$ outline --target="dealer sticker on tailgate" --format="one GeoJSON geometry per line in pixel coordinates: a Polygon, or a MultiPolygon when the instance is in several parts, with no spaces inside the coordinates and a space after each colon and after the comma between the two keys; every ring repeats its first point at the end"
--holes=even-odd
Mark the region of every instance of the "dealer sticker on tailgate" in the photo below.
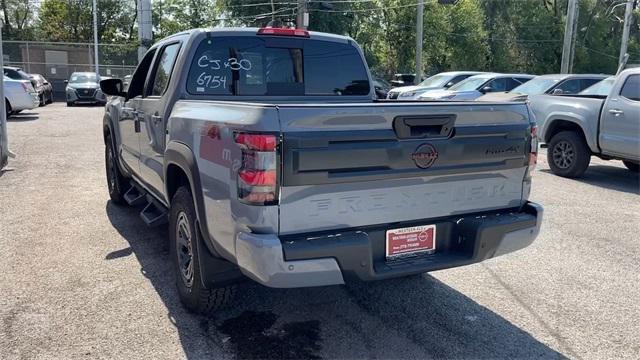
{"type": "Polygon", "coordinates": [[[425,225],[419,226],[388,230],[386,233],[386,255],[387,259],[392,259],[408,255],[413,255],[423,253],[435,253],[436,225],[425,225]]]}

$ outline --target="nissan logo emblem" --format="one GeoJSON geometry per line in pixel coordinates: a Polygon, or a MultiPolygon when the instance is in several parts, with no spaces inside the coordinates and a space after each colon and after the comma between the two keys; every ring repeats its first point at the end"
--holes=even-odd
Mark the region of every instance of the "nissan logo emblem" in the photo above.
{"type": "Polygon", "coordinates": [[[438,153],[434,146],[428,143],[425,143],[418,146],[411,156],[417,167],[424,169],[431,167],[435,162],[438,157],[438,153]]]}

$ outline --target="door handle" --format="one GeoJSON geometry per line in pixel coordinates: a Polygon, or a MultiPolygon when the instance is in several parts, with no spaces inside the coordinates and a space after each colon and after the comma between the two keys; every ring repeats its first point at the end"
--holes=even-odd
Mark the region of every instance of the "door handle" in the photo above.
{"type": "Polygon", "coordinates": [[[610,113],[614,115],[614,116],[618,116],[624,114],[624,111],[616,109],[610,109],[609,112],[610,113]]]}

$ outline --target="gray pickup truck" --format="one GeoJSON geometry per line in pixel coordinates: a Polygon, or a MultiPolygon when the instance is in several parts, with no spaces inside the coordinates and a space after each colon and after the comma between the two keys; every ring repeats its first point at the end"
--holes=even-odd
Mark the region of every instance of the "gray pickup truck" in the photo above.
{"type": "MultiPolygon", "coordinates": [[[[563,96],[535,95],[530,97],[530,105],[539,127],[539,138],[548,145],[547,157],[550,168],[554,174],[566,177],[579,177],[587,170],[591,156],[595,155],[606,160],[617,159],[622,160],[626,167],[633,172],[639,172],[640,152],[640,68],[633,68],[620,72],[607,95],[577,95],[563,96]]],[[[590,93],[588,89],[584,91],[590,93]]]]}
{"type": "Polygon", "coordinates": [[[537,148],[535,130],[526,103],[396,102],[376,101],[370,74],[359,46],[349,37],[291,29],[261,28],[192,30],[171,36],[153,45],[139,64],[125,93],[121,79],[103,80],[100,87],[110,97],[104,118],[105,155],[109,194],[115,204],[140,205],[142,218],[149,226],[167,222],[178,291],[183,304],[194,312],[208,312],[231,300],[235,283],[247,277],[267,286],[291,288],[341,284],[351,280],[379,280],[470,264],[527,247],[539,233],[543,208],[528,201],[537,148]]]}

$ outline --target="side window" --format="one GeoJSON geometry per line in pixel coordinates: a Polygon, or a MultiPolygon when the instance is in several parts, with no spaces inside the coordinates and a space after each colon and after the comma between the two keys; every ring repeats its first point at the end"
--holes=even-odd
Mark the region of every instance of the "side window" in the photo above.
{"type": "Polygon", "coordinates": [[[142,60],[139,64],[134,73],[128,88],[128,93],[127,97],[130,99],[143,94],[145,81],[148,73],[150,69],[156,50],[152,49],[147,52],[142,60]]]}
{"type": "Polygon", "coordinates": [[[628,76],[620,92],[620,96],[628,99],[634,101],[640,101],[640,74],[635,74],[628,76]]]}
{"type": "Polygon", "coordinates": [[[174,43],[176,44],[171,44],[165,47],[160,54],[156,62],[155,73],[150,87],[151,89],[149,95],[154,96],[162,96],[167,88],[171,75],[172,70],[180,47],[180,43],[174,43]]]}
{"type": "Polygon", "coordinates": [[[483,88],[488,86],[489,87],[490,87],[492,92],[503,92],[508,90],[507,87],[507,79],[505,78],[501,78],[499,79],[495,79],[486,84],[483,88]]]}
{"type": "Polygon", "coordinates": [[[562,90],[562,94],[575,94],[581,91],[581,79],[570,79],[572,80],[567,80],[562,83],[555,88],[554,91],[557,89],[562,90]]]}

